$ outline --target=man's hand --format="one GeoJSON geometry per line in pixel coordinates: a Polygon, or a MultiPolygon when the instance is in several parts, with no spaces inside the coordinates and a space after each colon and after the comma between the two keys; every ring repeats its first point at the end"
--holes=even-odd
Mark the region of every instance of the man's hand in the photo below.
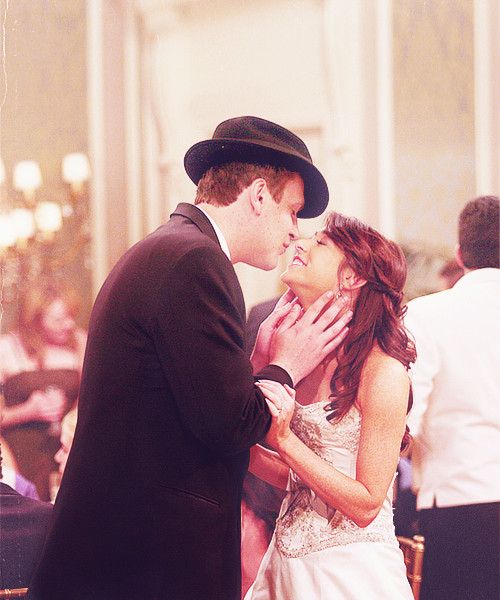
{"type": "Polygon", "coordinates": [[[352,311],[346,309],[346,298],[340,298],[332,302],[334,292],[328,291],[317,300],[301,315],[301,310],[298,304],[293,305],[276,329],[271,339],[271,344],[269,354],[269,363],[280,366],[288,372],[295,385],[310,373],[341,344],[347,335],[348,329],[347,325],[352,317],[352,311]]]}
{"type": "Polygon", "coordinates": [[[260,325],[251,358],[254,372],[257,372],[270,363],[270,351],[272,338],[276,330],[279,325],[297,303],[297,300],[293,292],[289,289],[278,301],[273,311],[260,325]]]}

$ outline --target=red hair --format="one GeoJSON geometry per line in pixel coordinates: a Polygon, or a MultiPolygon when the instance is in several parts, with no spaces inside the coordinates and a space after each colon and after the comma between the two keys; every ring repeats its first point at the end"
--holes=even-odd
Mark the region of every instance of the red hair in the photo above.
{"type": "MultiPolygon", "coordinates": [[[[367,282],[361,287],[347,335],[338,354],[338,364],[330,384],[332,400],[325,410],[331,411],[327,418],[337,421],[342,419],[356,401],[362,370],[366,360],[375,343],[388,355],[402,363],[407,370],[416,358],[416,350],[404,327],[403,318],[407,308],[403,304],[403,289],[407,275],[406,260],[400,247],[357,219],[344,216],[334,212],[327,218],[324,232],[345,255],[345,259],[339,270],[348,265],[361,278],[367,282]]],[[[400,448],[406,448],[410,440],[409,431],[407,427],[400,448]]],[[[408,411],[412,403],[412,392],[410,387],[408,411]]]]}
{"type": "MultiPolygon", "coordinates": [[[[79,310],[80,301],[75,291],[60,281],[49,279],[43,279],[24,290],[20,295],[17,327],[24,348],[30,357],[36,360],[41,368],[44,363],[45,343],[43,334],[42,317],[47,308],[55,301],[60,299],[64,302],[70,314],[75,318],[79,310]]],[[[77,341],[74,331],[70,336],[67,345],[69,349],[77,350],[77,341]]]]}

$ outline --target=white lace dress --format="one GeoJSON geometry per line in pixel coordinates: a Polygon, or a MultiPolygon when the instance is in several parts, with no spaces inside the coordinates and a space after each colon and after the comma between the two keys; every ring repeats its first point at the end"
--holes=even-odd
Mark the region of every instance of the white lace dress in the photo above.
{"type": "MultiPolygon", "coordinates": [[[[377,517],[367,528],[361,528],[341,513],[330,508],[291,471],[288,486],[288,493],[283,502],[272,541],[263,559],[255,582],[246,595],[244,600],[412,600],[413,596],[407,579],[403,557],[394,534],[392,503],[392,486],[377,517]]],[[[353,406],[340,423],[333,425],[326,420],[325,401],[307,406],[297,405],[290,427],[300,439],[317,454],[345,474],[354,478],[356,474],[356,461],[359,442],[361,415],[353,406]]]]}

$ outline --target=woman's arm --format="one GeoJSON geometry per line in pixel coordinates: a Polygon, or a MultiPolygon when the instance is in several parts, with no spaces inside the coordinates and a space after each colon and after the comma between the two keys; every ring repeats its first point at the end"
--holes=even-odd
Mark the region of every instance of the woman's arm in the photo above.
{"type": "Polygon", "coordinates": [[[51,423],[60,421],[64,413],[66,402],[66,397],[63,390],[57,388],[49,391],[36,390],[31,393],[27,400],[19,404],[8,407],[4,406],[2,415],[1,426],[2,430],[25,423],[34,421],[38,421],[51,423]]]}
{"type": "Polygon", "coordinates": [[[281,457],[313,491],[331,507],[337,509],[361,527],[365,527],[371,523],[380,510],[395,472],[405,426],[409,384],[407,373],[402,364],[376,350],[369,356],[361,377],[358,401],[362,416],[362,421],[355,479],[345,475],[318,456],[297,438],[286,425],[277,431],[276,423],[280,417],[273,415],[273,424],[266,439],[272,446],[276,447],[281,457]]]}
{"type": "Polygon", "coordinates": [[[250,450],[250,461],[248,470],[259,478],[280,489],[286,490],[289,472],[289,468],[281,459],[278,454],[259,445],[253,445],[250,450]]]}

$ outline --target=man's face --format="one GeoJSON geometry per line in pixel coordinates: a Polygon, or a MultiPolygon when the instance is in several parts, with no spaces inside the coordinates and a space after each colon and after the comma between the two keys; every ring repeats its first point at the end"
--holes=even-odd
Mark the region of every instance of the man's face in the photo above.
{"type": "Polygon", "coordinates": [[[298,174],[294,174],[285,185],[280,203],[275,201],[266,187],[262,213],[259,217],[260,222],[256,232],[255,244],[252,250],[252,260],[248,263],[265,270],[272,270],[277,266],[279,258],[287,249],[291,242],[298,237],[297,213],[301,210],[304,204],[304,185],[302,179],[298,174]]]}

